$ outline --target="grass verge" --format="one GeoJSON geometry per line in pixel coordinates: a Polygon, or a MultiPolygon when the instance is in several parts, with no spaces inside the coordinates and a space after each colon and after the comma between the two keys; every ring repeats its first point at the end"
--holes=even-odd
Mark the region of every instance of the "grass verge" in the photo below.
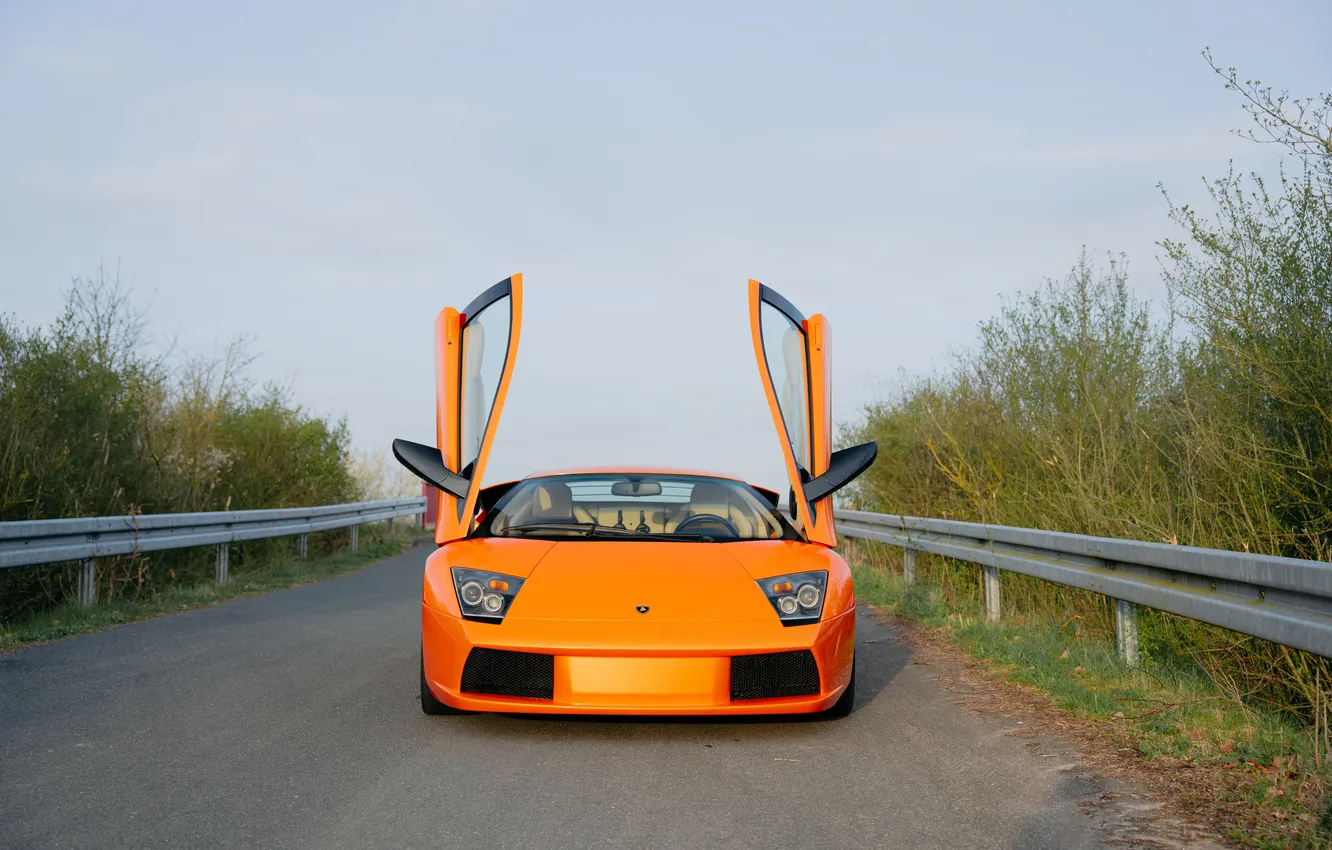
{"type": "Polygon", "coordinates": [[[113,601],[82,608],[72,603],[6,624],[0,632],[0,654],[31,644],[82,634],[117,625],[211,605],[237,598],[278,590],[342,575],[404,552],[418,540],[428,539],[427,532],[408,528],[373,536],[363,533],[358,552],[342,551],[328,555],[288,561],[262,569],[231,574],[229,582],[223,585],[210,582],[193,585],[172,585],[150,599],[113,601]]]}
{"type": "Polygon", "coordinates": [[[1056,706],[1086,721],[1124,750],[1131,747],[1145,767],[1167,777],[1182,777],[1170,787],[1186,797],[1186,807],[1224,829],[1225,836],[1239,845],[1260,848],[1307,848],[1332,846],[1332,779],[1313,733],[1297,719],[1281,712],[1254,707],[1223,692],[1198,669],[1178,661],[1146,658],[1137,669],[1119,662],[1112,645],[1100,638],[1083,635],[1077,621],[1058,623],[1013,617],[996,624],[985,622],[979,609],[950,610],[938,589],[920,581],[906,588],[899,572],[884,564],[868,564],[851,546],[846,553],[852,566],[858,598],[890,614],[916,622],[924,631],[980,659],[990,675],[1044,692],[1056,706]]]}

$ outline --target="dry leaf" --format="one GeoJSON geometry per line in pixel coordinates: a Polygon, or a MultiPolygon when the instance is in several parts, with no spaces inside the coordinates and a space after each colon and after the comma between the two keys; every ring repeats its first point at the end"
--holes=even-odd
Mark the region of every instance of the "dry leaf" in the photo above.
{"type": "Polygon", "coordinates": [[[1065,648],[1058,658],[1058,660],[1062,661],[1066,661],[1069,656],[1069,650],[1065,648]]]}

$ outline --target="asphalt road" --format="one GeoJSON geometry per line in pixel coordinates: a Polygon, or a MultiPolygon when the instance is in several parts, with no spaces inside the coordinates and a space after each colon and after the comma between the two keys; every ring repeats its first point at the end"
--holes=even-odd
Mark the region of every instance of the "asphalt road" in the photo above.
{"type": "Polygon", "coordinates": [[[910,660],[910,651],[865,612],[859,616],[858,707],[847,720],[811,722],[613,721],[509,716],[425,717],[417,705],[420,576],[426,552],[422,548],[350,576],[39,646],[0,658],[0,847],[738,847],[1099,848],[1107,833],[1085,809],[1105,788],[1057,759],[1036,757],[1000,718],[973,715],[910,660]]]}

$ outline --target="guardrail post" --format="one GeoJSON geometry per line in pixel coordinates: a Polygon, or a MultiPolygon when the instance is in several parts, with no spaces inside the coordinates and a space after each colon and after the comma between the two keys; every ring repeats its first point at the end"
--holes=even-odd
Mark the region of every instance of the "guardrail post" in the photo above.
{"type": "Polygon", "coordinates": [[[905,586],[911,586],[915,580],[915,550],[906,548],[903,554],[903,581],[905,586]]]}
{"type": "Polygon", "coordinates": [[[390,517],[387,521],[387,530],[388,534],[392,534],[394,530],[394,518],[390,517]]]}
{"type": "Polygon", "coordinates": [[[1139,661],[1138,644],[1138,634],[1136,616],[1136,604],[1120,599],[1115,599],[1115,618],[1117,654],[1121,660],[1132,666],[1136,666],[1139,661]]]}
{"type": "Polygon", "coordinates": [[[307,534],[304,533],[297,535],[296,541],[297,557],[303,559],[307,557],[308,543],[307,534]]]}
{"type": "Polygon", "coordinates": [[[986,565],[982,567],[982,581],[984,596],[985,618],[987,622],[999,622],[1001,614],[1000,578],[1000,572],[998,567],[986,565]]]}
{"type": "Polygon", "coordinates": [[[95,601],[95,582],[96,560],[89,558],[81,561],[78,577],[77,597],[79,605],[84,608],[91,607],[95,601]]]}
{"type": "Polygon", "coordinates": [[[359,527],[354,525],[350,527],[350,551],[354,553],[358,550],[358,535],[359,527]]]}
{"type": "Polygon", "coordinates": [[[225,584],[229,578],[229,543],[217,543],[215,579],[217,584],[225,584]]]}

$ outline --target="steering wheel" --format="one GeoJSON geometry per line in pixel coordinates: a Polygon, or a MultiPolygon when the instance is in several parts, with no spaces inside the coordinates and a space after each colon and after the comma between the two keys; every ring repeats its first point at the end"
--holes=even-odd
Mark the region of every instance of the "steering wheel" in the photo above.
{"type": "Polygon", "coordinates": [[[689,532],[688,528],[692,525],[709,525],[715,528],[720,527],[726,530],[733,537],[740,537],[738,530],[729,520],[719,515],[707,513],[700,513],[689,516],[678,524],[673,533],[677,534],[686,533],[701,533],[701,531],[689,532]]]}

